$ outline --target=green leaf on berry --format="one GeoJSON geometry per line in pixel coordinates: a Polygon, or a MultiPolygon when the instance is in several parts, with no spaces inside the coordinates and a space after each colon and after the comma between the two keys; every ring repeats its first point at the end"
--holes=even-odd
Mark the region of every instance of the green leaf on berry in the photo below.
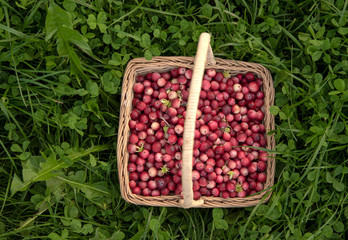
{"type": "Polygon", "coordinates": [[[163,128],[164,133],[167,134],[167,132],[169,128],[169,126],[165,125],[163,128]]]}
{"type": "Polygon", "coordinates": [[[161,171],[164,175],[165,174],[169,172],[169,167],[168,169],[167,165],[163,165],[165,166],[162,166],[161,171]]]}
{"type": "Polygon", "coordinates": [[[162,99],[161,101],[165,106],[170,107],[171,107],[171,101],[166,99],[162,99]]]}
{"type": "Polygon", "coordinates": [[[233,172],[235,171],[230,171],[227,173],[229,176],[229,177],[231,181],[235,173],[233,172]]]}

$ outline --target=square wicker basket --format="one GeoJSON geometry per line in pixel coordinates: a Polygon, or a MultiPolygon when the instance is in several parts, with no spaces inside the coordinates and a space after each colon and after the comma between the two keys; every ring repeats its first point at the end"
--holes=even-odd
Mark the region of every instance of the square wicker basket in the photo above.
{"type": "MultiPolygon", "coordinates": [[[[127,168],[129,156],[127,149],[127,145],[130,132],[129,126],[130,114],[132,109],[133,91],[133,86],[138,75],[143,75],[150,72],[167,72],[174,68],[183,67],[193,70],[193,76],[191,81],[187,112],[186,115],[190,115],[189,109],[191,105],[191,116],[196,116],[199,95],[203,73],[205,67],[212,67],[219,71],[227,71],[232,75],[239,73],[245,74],[250,71],[263,80],[263,84],[261,88],[264,93],[264,102],[263,111],[265,115],[263,123],[267,131],[274,131],[274,117],[270,114],[269,109],[273,104],[274,100],[274,92],[273,81],[270,72],[266,68],[259,64],[239,61],[214,58],[210,46],[210,35],[204,32],[200,37],[196,58],[190,57],[155,57],[151,60],[146,60],[143,58],[138,58],[131,60],[128,64],[124,74],[121,99],[121,105],[119,121],[118,142],[117,156],[118,158],[118,170],[121,193],[123,198],[128,202],[139,205],[178,207],[190,208],[191,207],[211,208],[218,207],[243,207],[256,206],[260,201],[267,202],[271,195],[271,189],[274,183],[275,163],[275,154],[270,154],[267,163],[267,179],[264,185],[265,190],[253,196],[249,196],[244,198],[233,198],[211,197],[202,196],[199,201],[194,201],[192,197],[192,180],[192,161],[187,161],[185,166],[185,152],[189,159],[192,159],[193,137],[194,125],[188,128],[187,117],[185,121],[184,134],[183,159],[183,174],[182,179],[184,196],[183,199],[178,195],[172,195],[153,197],[133,194],[129,186],[129,174],[127,168]],[[200,81],[193,87],[195,75],[200,81]],[[195,98],[197,105],[193,103],[190,104],[191,98],[195,98]],[[192,139],[192,144],[184,139],[186,134],[186,138],[192,139]],[[196,95],[191,92],[193,88],[196,88],[196,95]],[[185,195],[185,185],[187,193],[185,195]],[[193,132],[189,134],[185,132],[193,132]]],[[[275,144],[274,135],[266,135],[267,145],[267,149],[273,150],[275,144]]],[[[192,118],[192,122],[196,118],[192,118]]]]}

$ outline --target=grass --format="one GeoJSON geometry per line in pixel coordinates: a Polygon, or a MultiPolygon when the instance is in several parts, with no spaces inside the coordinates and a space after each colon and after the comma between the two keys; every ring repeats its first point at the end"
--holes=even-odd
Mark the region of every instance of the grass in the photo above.
{"type": "Polygon", "coordinates": [[[0,239],[238,239],[343,239],[347,236],[348,200],[347,188],[348,160],[348,118],[347,1],[302,1],[299,5],[290,0],[236,1],[185,1],[181,2],[157,0],[145,1],[89,1],[72,0],[56,1],[40,0],[0,1],[0,239]],[[217,57],[261,63],[271,70],[276,90],[275,106],[270,109],[276,117],[276,174],[272,197],[267,204],[241,209],[180,209],[136,206],[128,204],[121,198],[117,173],[116,144],[122,75],[128,61],[134,57],[171,56],[194,56],[199,34],[204,31],[211,32],[213,51],[217,57]]]}

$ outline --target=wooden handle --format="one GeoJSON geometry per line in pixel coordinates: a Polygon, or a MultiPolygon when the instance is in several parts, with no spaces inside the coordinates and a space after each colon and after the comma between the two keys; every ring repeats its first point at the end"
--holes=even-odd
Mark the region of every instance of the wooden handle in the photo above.
{"type": "Polygon", "coordinates": [[[211,65],[216,65],[215,59],[210,45],[210,40],[211,36],[207,33],[202,33],[200,36],[196,56],[194,62],[194,66],[192,78],[190,86],[189,96],[187,106],[186,113],[186,117],[184,125],[183,144],[183,157],[182,174],[183,196],[183,200],[180,200],[180,204],[185,208],[197,207],[203,205],[204,201],[200,200],[195,201],[193,198],[192,166],[193,153],[194,135],[197,111],[203,77],[206,64],[211,65]]]}

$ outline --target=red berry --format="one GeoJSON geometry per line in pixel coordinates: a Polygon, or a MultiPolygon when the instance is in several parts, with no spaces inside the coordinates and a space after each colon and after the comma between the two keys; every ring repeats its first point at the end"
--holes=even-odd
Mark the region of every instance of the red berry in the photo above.
{"type": "Polygon", "coordinates": [[[241,160],[241,162],[242,166],[247,167],[250,165],[251,161],[248,157],[243,157],[241,160]]]}
{"type": "Polygon", "coordinates": [[[173,181],[176,185],[177,184],[181,181],[181,177],[177,174],[176,173],[173,177],[173,181]]]}
{"type": "Polygon", "coordinates": [[[238,114],[240,111],[240,107],[239,106],[235,104],[235,106],[234,104],[231,108],[232,113],[234,114],[238,114]]]}
{"type": "Polygon", "coordinates": [[[248,169],[246,167],[242,167],[240,170],[240,174],[243,176],[247,176],[249,173],[248,169]]]}
{"type": "Polygon", "coordinates": [[[215,187],[216,188],[213,188],[211,192],[213,196],[218,197],[220,193],[220,190],[219,189],[215,187]]]}
{"type": "Polygon", "coordinates": [[[140,152],[139,156],[144,159],[147,159],[149,155],[150,154],[148,150],[142,150],[144,151],[140,152]]]}
{"type": "Polygon", "coordinates": [[[145,79],[146,78],[142,75],[138,75],[140,76],[137,76],[136,81],[139,82],[143,82],[145,79]]]}
{"type": "Polygon", "coordinates": [[[257,182],[256,184],[255,191],[257,192],[262,191],[264,187],[262,183],[261,182],[257,182]]]}
{"type": "Polygon", "coordinates": [[[253,81],[255,79],[255,75],[249,72],[245,74],[245,78],[249,81],[253,81]]]}
{"type": "Polygon", "coordinates": [[[222,81],[224,77],[222,73],[221,72],[217,72],[214,78],[216,81],[221,82],[222,81]]]}
{"type": "Polygon", "coordinates": [[[194,191],[193,193],[193,197],[196,201],[197,200],[201,197],[201,195],[199,191],[194,191]]]}
{"type": "Polygon", "coordinates": [[[151,192],[151,196],[154,197],[160,196],[160,194],[159,190],[154,190],[151,192]]]}
{"type": "Polygon", "coordinates": [[[186,72],[186,68],[182,67],[179,67],[178,69],[178,73],[181,74],[185,74],[186,72]]]}
{"type": "Polygon", "coordinates": [[[258,171],[263,172],[267,169],[267,165],[264,161],[260,161],[257,163],[257,167],[258,171]]]}
{"type": "Polygon", "coordinates": [[[197,170],[193,170],[192,173],[192,180],[199,180],[200,178],[200,174],[197,170]]]}
{"type": "Polygon", "coordinates": [[[226,187],[227,191],[232,192],[235,190],[235,186],[232,182],[228,182],[226,185],[226,187]]]}
{"type": "Polygon", "coordinates": [[[208,126],[211,131],[214,131],[218,129],[218,123],[216,121],[212,121],[208,123],[208,126]]]}
{"type": "Polygon", "coordinates": [[[217,176],[218,175],[214,172],[211,172],[207,174],[207,178],[208,180],[212,180],[212,181],[216,180],[217,176]]]}
{"type": "Polygon", "coordinates": [[[131,172],[129,177],[130,179],[130,180],[134,181],[138,181],[139,177],[138,173],[136,172],[131,172]]]}
{"type": "Polygon", "coordinates": [[[215,180],[217,184],[224,182],[223,181],[223,176],[221,175],[217,175],[216,180],[215,180]]]}
{"type": "Polygon", "coordinates": [[[208,69],[206,72],[209,77],[214,78],[216,76],[216,72],[215,69],[208,69]]]}
{"type": "Polygon", "coordinates": [[[154,74],[153,72],[151,76],[152,80],[152,81],[156,81],[161,78],[161,74],[156,72],[154,72],[154,74]]]}
{"type": "Polygon", "coordinates": [[[228,114],[234,111],[233,110],[230,106],[231,105],[225,104],[226,105],[222,106],[221,111],[225,114],[227,115],[228,114]]]}
{"type": "Polygon", "coordinates": [[[159,142],[155,142],[152,146],[152,151],[156,153],[160,152],[162,148],[161,144],[159,142]]]}
{"type": "Polygon", "coordinates": [[[208,164],[204,167],[206,168],[204,168],[207,173],[212,173],[214,170],[213,166],[209,164],[208,164]]]}
{"type": "Polygon", "coordinates": [[[256,93],[256,97],[259,99],[263,99],[264,97],[264,93],[260,91],[256,93]]]}
{"type": "MultiPolygon", "coordinates": [[[[210,84],[210,89],[214,91],[218,90],[220,88],[220,84],[216,81],[212,81],[210,84]]],[[[207,96],[209,100],[211,100],[215,99],[215,94],[212,92],[208,92],[207,96]]]]}
{"type": "Polygon", "coordinates": [[[173,78],[175,78],[179,76],[178,68],[175,68],[171,70],[170,73],[173,78]]]}
{"type": "Polygon", "coordinates": [[[150,177],[148,173],[149,172],[141,172],[140,177],[141,180],[144,181],[148,181],[150,177]]]}
{"type": "Polygon", "coordinates": [[[248,86],[248,87],[250,91],[250,92],[257,93],[259,90],[259,84],[255,82],[250,82],[248,86]]]}
{"type": "Polygon", "coordinates": [[[200,133],[203,135],[207,135],[209,132],[209,127],[206,125],[202,126],[200,128],[200,133]]]}
{"type": "Polygon", "coordinates": [[[164,180],[164,179],[161,178],[156,181],[157,185],[157,188],[160,190],[166,187],[166,183],[167,184],[164,180]]]}
{"type": "Polygon", "coordinates": [[[218,155],[223,154],[224,150],[225,149],[221,146],[217,146],[215,149],[215,154],[216,154],[218,155]]]}
{"type": "Polygon", "coordinates": [[[212,189],[216,187],[216,182],[213,180],[208,180],[206,188],[207,186],[208,189],[212,189]]]}
{"type": "Polygon", "coordinates": [[[247,138],[246,134],[242,133],[241,133],[237,135],[237,141],[240,142],[245,142],[247,138]]]}
{"type": "Polygon", "coordinates": [[[259,173],[257,176],[257,180],[261,183],[265,182],[266,180],[266,174],[264,173],[259,173]]]}
{"type": "Polygon", "coordinates": [[[178,80],[178,83],[183,85],[184,84],[188,83],[187,82],[187,78],[185,77],[186,76],[180,75],[177,80],[178,80]]]}
{"type": "MultiPolygon", "coordinates": [[[[211,85],[211,83],[209,81],[205,80],[203,80],[202,83],[202,89],[206,91],[208,91],[210,89],[211,85]]],[[[206,97],[206,94],[205,95],[206,97]]]]}
{"type": "Polygon", "coordinates": [[[129,138],[129,142],[132,144],[136,144],[137,143],[139,139],[137,135],[135,134],[131,134],[129,138]]]}
{"type": "Polygon", "coordinates": [[[141,83],[135,83],[133,89],[135,93],[139,93],[139,94],[143,92],[144,90],[144,85],[141,83]]]}
{"type": "Polygon", "coordinates": [[[200,187],[206,187],[208,183],[206,178],[202,177],[201,177],[198,182],[199,182],[200,187]]]}
{"type": "Polygon", "coordinates": [[[202,171],[203,170],[205,166],[203,162],[200,162],[196,163],[195,167],[198,171],[202,171]]]}
{"type": "Polygon", "coordinates": [[[256,162],[252,162],[248,167],[248,172],[251,173],[255,173],[257,170],[257,163],[256,162]]]}
{"type": "Polygon", "coordinates": [[[173,117],[177,115],[177,110],[175,108],[171,107],[169,107],[167,111],[168,111],[168,115],[171,117],[173,117]]]}
{"type": "Polygon", "coordinates": [[[141,189],[138,187],[136,187],[132,189],[132,193],[135,194],[140,195],[141,193],[141,189]]]}
{"type": "Polygon", "coordinates": [[[185,73],[185,76],[187,79],[191,79],[192,77],[192,70],[188,69],[187,69],[185,73]]]}
{"type": "Polygon", "coordinates": [[[136,167],[138,167],[133,163],[129,163],[127,168],[129,172],[135,172],[136,171],[136,167]]]}

